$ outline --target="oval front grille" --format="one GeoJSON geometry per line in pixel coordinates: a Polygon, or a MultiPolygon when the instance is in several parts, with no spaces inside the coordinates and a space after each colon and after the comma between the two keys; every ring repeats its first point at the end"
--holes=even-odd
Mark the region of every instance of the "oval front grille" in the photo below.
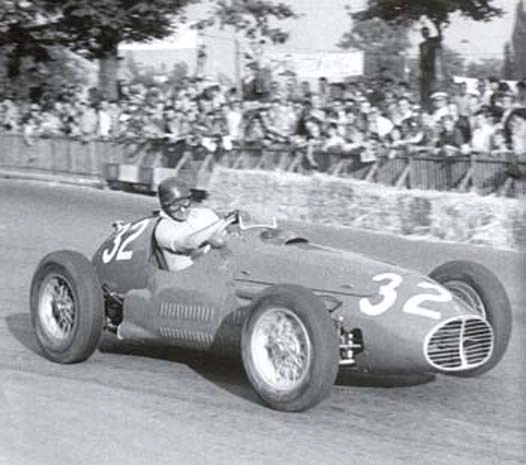
{"type": "Polygon", "coordinates": [[[426,338],[425,347],[425,355],[431,365],[441,371],[460,371],[474,368],[482,365],[487,362],[492,353],[494,344],[494,337],[492,329],[488,322],[480,317],[467,315],[445,321],[433,329],[426,338]]]}

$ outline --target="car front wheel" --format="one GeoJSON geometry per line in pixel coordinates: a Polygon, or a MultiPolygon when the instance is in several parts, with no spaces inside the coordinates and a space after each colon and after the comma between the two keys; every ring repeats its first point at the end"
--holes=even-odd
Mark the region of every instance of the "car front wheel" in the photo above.
{"type": "Polygon", "coordinates": [[[491,325],[493,331],[494,341],[493,352],[487,363],[471,370],[455,373],[456,376],[462,376],[466,377],[479,375],[488,371],[496,365],[502,358],[508,346],[511,335],[512,323],[512,310],[505,289],[499,280],[492,272],[482,265],[467,261],[452,261],[441,265],[430,273],[430,277],[442,285],[467,304],[491,325]]]}
{"type": "Polygon", "coordinates": [[[250,381],[258,394],[266,404],[275,409],[287,411],[301,411],[311,408],[327,397],[338,373],[339,355],[336,326],[323,304],[311,291],[299,286],[287,285],[277,285],[267,289],[254,301],[252,312],[245,323],[242,334],[242,354],[245,370],[250,381]]]}

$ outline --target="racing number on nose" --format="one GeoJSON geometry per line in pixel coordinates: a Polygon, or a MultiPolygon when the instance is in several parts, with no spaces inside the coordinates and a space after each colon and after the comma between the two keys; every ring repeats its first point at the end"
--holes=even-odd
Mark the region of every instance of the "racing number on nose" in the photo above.
{"type": "MultiPolygon", "coordinates": [[[[371,316],[377,316],[382,314],[394,305],[398,297],[397,290],[403,280],[399,274],[393,273],[382,273],[373,277],[373,281],[387,281],[387,283],[380,286],[377,293],[383,298],[377,303],[373,303],[369,298],[362,298],[359,302],[360,311],[365,314],[371,316]]],[[[423,302],[448,302],[452,300],[452,295],[448,290],[437,284],[427,281],[423,281],[416,285],[423,289],[427,289],[433,291],[432,293],[420,293],[412,296],[407,299],[403,306],[403,312],[417,315],[439,320],[442,313],[422,306],[423,302]]]]}
{"type": "Polygon", "coordinates": [[[145,219],[136,223],[129,223],[124,225],[118,232],[114,238],[113,243],[113,247],[110,249],[105,249],[102,254],[102,261],[106,264],[114,259],[119,260],[130,260],[133,255],[133,250],[125,250],[132,242],[138,238],[147,227],[149,220],[145,219]],[[127,234],[131,232],[128,236],[127,234]]]}
{"type": "Polygon", "coordinates": [[[380,302],[376,304],[371,303],[370,299],[364,298],[360,299],[360,308],[363,313],[372,316],[377,316],[383,313],[391,307],[395,303],[397,296],[396,290],[402,282],[402,278],[400,275],[393,273],[383,273],[373,277],[373,281],[387,281],[387,284],[382,285],[379,287],[378,294],[383,297],[380,302]]]}

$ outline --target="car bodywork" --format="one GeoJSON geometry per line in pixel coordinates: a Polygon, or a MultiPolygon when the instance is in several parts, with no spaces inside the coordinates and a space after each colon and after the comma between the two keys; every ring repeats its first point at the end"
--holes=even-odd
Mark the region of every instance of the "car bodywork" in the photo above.
{"type": "Polygon", "coordinates": [[[154,230],[160,217],[154,215],[129,224],[120,224],[95,253],[92,262],[108,300],[116,298],[122,302],[122,319],[116,331],[121,338],[203,350],[239,351],[242,325],[251,310],[251,304],[264,289],[276,284],[286,283],[301,286],[312,291],[325,305],[319,310],[329,312],[338,328],[341,365],[348,365],[361,372],[382,373],[421,372],[460,372],[483,365],[491,356],[494,344],[493,329],[478,312],[448,290],[424,275],[390,264],[377,261],[361,254],[312,243],[302,236],[275,226],[248,226],[240,224],[229,233],[226,247],[210,251],[197,259],[192,267],[174,273],[165,268],[154,240],[154,230]]]}

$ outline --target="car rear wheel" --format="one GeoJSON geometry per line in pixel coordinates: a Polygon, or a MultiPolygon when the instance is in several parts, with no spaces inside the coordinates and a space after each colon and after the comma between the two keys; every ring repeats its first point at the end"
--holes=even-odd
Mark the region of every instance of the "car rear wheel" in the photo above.
{"type": "Polygon", "coordinates": [[[505,289],[499,280],[492,272],[482,265],[467,261],[452,261],[441,265],[430,273],[430,277],[442,285],[467,304],[491,325],[494,337],[494,347],[493,352],[486,364],[470,370],[451,374],[467,377],[480,375],[490,370],[501,360],[508,346],[511,335],[512,323],[512,310],[505,289]]]}
{"type": "Polygon", "coordinates": [[[49,254],[42,259],[34,273],[31,285],[30,298],[31,317],[37,340],[45,356],[52,361],[65,364],[79,362],[88,358],[96,349],[102,330],[104,319],[104,304],[102,292],[94,269],[90,261],[78,252],[65,250],[49,254]]]}
{"type": "Polygon", "coordinates": [[[246,373],[253,387],[266,404],[275,409],[287,411],[301,411],[311,408],[327,397],[338,373],[339,356],[337,330],[334,322],[320,300],[310,291],[299,286],[287,285],[279,285],[268,288],[254,301],[252,312],[245,323],[242,334],[242,357],[246,373]]]}

